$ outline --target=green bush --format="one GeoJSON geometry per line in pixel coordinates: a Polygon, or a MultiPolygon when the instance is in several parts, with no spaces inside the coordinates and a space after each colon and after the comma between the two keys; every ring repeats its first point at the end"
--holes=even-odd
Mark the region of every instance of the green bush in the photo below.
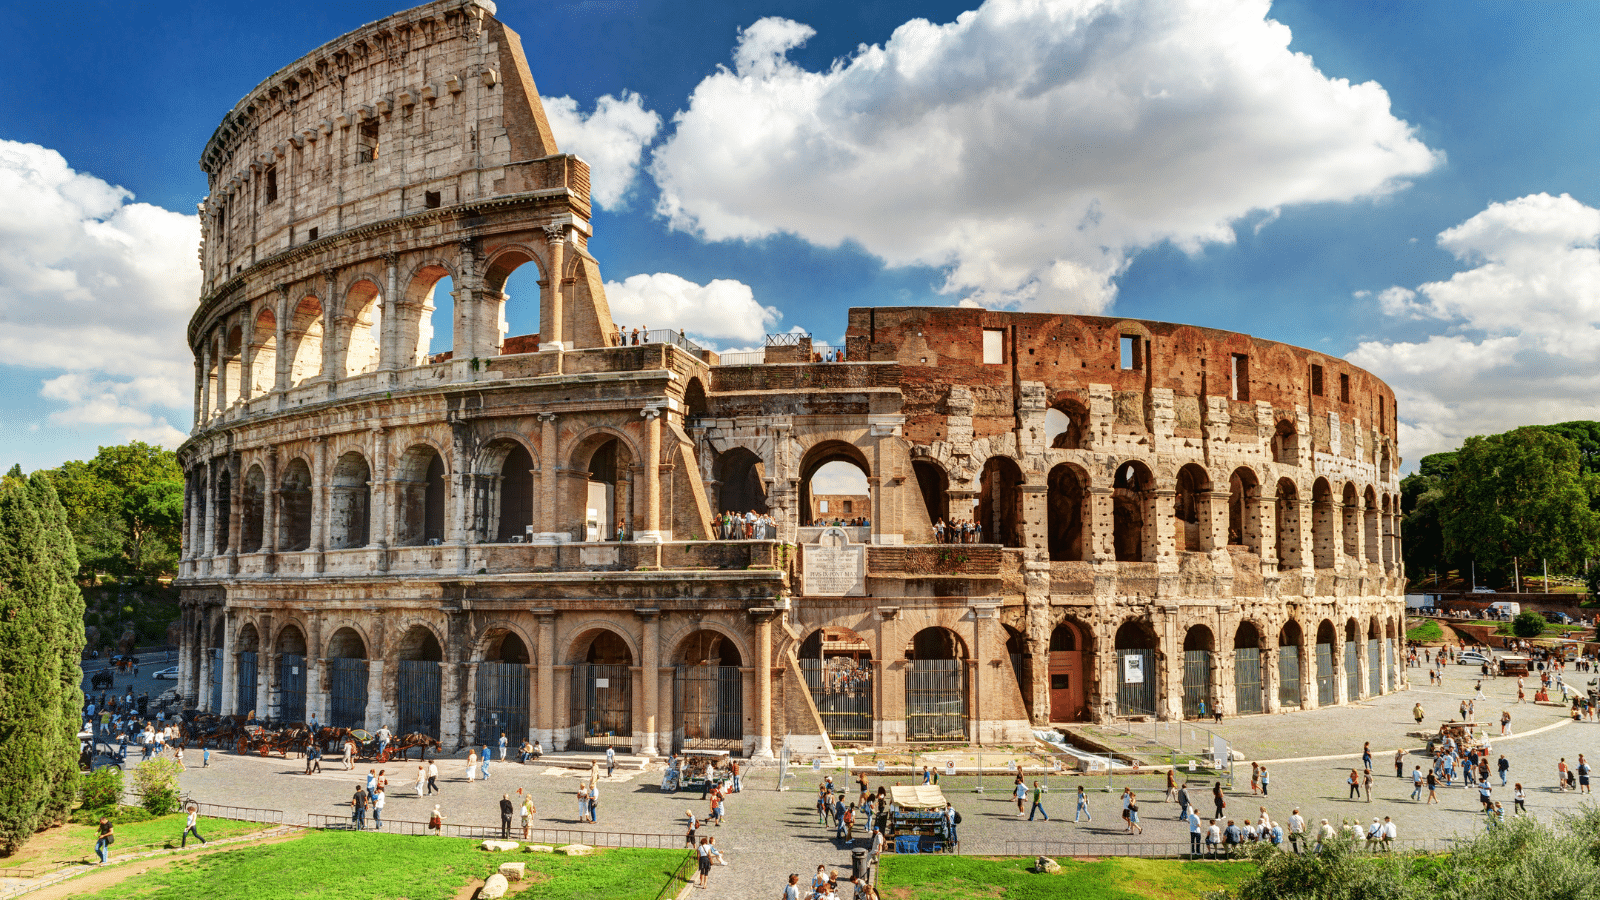
{"type": "Polygon", "coordinates": [[[135,789],[141,796],[143,808],[154,816],[166,815],[176,811],[179,804],[178,779],[181,768],[175,759],[157,757],[141,763],[133,769],[133,781],[135,789]]]}
{"type": "Polygon", "coordinates": [[[1547,625],[1546,619],[1536,611],[1528,610],[1517,615],[1512,622],[1512,631],[1517,636],[1525,638],[1537,637],[1543,633],[1547,625]]]}
{"type": "Polygon", "coordinates": [[[80,784],[79,798],[84,808],[95,810],[115,807],[120,803],[124,792],[124,781],[121,769],[113,766],[106,766],[92,772],[83,778],[80,784]]]}
{"type": "Polygon", "coordinates": [[[142,807],[121,805],[114,808],[110,807],[93,809],[83,807],[73,813],[71,820],[74,824],[89,825],[97,824],[101,817],[109,817],[114,825],[120,825],[144,822],[157,818],[142,807]]]}

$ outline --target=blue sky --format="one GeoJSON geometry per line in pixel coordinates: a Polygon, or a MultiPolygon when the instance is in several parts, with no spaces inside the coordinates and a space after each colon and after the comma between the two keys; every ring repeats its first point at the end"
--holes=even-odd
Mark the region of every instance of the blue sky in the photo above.
{"type": "MultiPolygon", "coordinates": [[[[1600,256],[1600,172],[1595,165],[1598,4],[1418,2],[1142,3],[704,3],[504,1],[498,17],[521,34],[540,93],[567,111],[553,115],[559,144],[606,166],[613,196],[596,214],[594,242],[620,322],[631,309],[674,310],[678,326],[723,349],[752,345],[763,331],[801,327],[830,342],[841,338],[849,306],[974,303],[1001,308],[1096,312],[1230,328],[1354,358],[1397,388],[1408,463],[1469,436],[1531,422],[1600,417],[1600,256]]],[[[195,159],[223,113],[269,73],[328,40],[401,7],[373,2],[251,4],[83,4],[67,17],[14,5],[0,98],[0,464],[47,467],[133,436],[173,443],[189,428],[190,373],[181,329],[194,302],[192,214],[206,187],[195,159]]]]}

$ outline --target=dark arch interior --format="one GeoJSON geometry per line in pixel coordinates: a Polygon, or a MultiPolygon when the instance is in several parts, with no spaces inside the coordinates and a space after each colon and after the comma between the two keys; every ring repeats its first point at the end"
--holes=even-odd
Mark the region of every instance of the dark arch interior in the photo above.
{"type": "Polygon", "coordinates": [[[1071,466],[1059,465],[1050,471],[1047,481],[1047,527],[1049,556],[1052,561],[1076,561],[1085,559],[1082,516],[1085,494],[1083,482],[1071,466]]]}
{"type": "Polygon", "coordinates": [[[515,664],[528,664],[531,660],[527,647],[520,637],[514,632],[506,631],[493,638],[487,648],[485,655],[485,661],[515,664]]]}
{"type": "Polygon", "coordinates": [[[1243,622],[1239,626],[1235,636],[1234,644],[1235,648],[1260,648],[1260,635],[1255,625],[1249,622],[1243,622]]]}
{"type": "Polygon", "coordinates": [[[738,667],[742,665],[740,653],[733,642],[720,633],[709,630],[701,630],[690,635],[682,644],[682,661],[688,665],[707,665],[727,667],[738,667]]]}
{"type": "Polygon", "coordinates": [[[306,642],[303,632],[296,626],[290,625],[281,629],[277,637],[277,652],[283,654],[305,656],[307,648],[306,642]]]}
{"type": "Polygon", "coordinates": [[[520,444],[512,444],[500,469],[500,512],[497,533],[497,542],[506,542],[517,536],[523,536],[532,523],[533,461],[527,449],[520,444]]]}
{"type": "Polygon", "coordinates": [[[279,499],[279,533],[278,549],[284,551],[299,551],[310,547],[312,491],[310,470],[304,459],[294,459],[285,467],[279,499]]]}
{"type": "Polygon", "coordinates": [[[1021,487],[1023,480],[1021,469],[1013,459],[996,455],[986,462],[982,471],[976,514],[978,524],[982,530],[982,541],[988,543],[998,543],[1008,547],[1021,547],[1025,545],[1024,521],[1021,487]]]}
{"type": "Polygon", "coordinates": [[[1116,560],[1120,562],[1144,562],[1144,539],[1146,503],[1153,480],[1149,470],[1140,462],[1130,461],[1121,465],[1116,472],[1113,484],[1113,535],[1116,560]]]}
{"type": "Polygon", "coordinates": [[[254,625],[246,622],[240,629],[236,639],[237,648],[242,652],[257,652],[259,645],[259,635],[254,625]]]}
{"type": "Polygon", "coordinates": [[[1334,625],[1328,620],[1324,620],[1320,625],[1318,629],[1316,642],[1319,644],[1333,644],[1336,639],[1336,630],[1334,625]]]}
{"type": "Polygon", "coordinates": [[[365,643],[358,633],[347,627],[335,632],[329,640],[327,658],[339,658],[362,659],[367,658],[367,649],[365,643]]]}
{"type": "Polygon", "coordinates": [[[706,418],[709,414],[708,402],[705,389],[699,378],[691,378],[686,385],[684,395],[684,402],[686,413],[686,418],[691,419],[706,418]]]}
{"type": "Polygon", "coordinates": [[[1210,489],[1209,479],[1204,469],[1194,464],[1187,464],[1180,469],[1177,476],[1174,503],[1174,515],[1177,526],[1176,543],[1180,549],[1192,552],[1201,550],[1200,527],[1200,515],[1201,493],[1210,489]]]}
{"type": "Polygon", "coordinates": [[[241,542],[240,552],[246,553],[260,552],[264,541],[265,509],[264,503],[266,486],[264,473],[260,466],[251,466],[245,477],[241,494],[241,542]]]}
{"type": "Polygon", "coordinates": [[[436,637],[431,630],[420,626],[415,626],[408,631],[402,639],[397,655],[399,659],[418,661],[426,661],[439,662],[443,661],[442,649],[436,637]]]}
{"type": "Polygon", "coordinates": [[[754,452],[746,448],[739,447],[730,449],[719,455],[716,461],[714,474],[719,484],[719,511],[742,513],[753,511],[762,514],[768,513],[764,463],[754,452]]]}
{"type": "Polygon", "coordinates": [[[1248,546],[1253,550],[1259,550],[1253,544],[1253,529],[1248,528],[1251,511],[1250,504],[1260,495],[1257,479],[1249,470],[1241,468],[1234,471],[1229,479],[1229,523],[1228,544],[1238,546],[1248,546]]]}
{"type": "Polygon", "coordinates": [[[1064,622],[1055,627],[1051,633],[1049,648],[1051,652],[1062,651],[1074,651],[1079,649],[1079,641],[1076,628],[1064,622]]]}
{"type": "Polygon", "coordinates": [[[1155,645],[1151,634],[1136,621],[1130,620],[1119,627],[1115,639],[1115,649],[1154,649],[1155,645]]]}
{"type": "Polygon", "coordinates": [[[935,626],[918,631],[908,646],[907,660],[916,660],[959,659],[965,657],[965,651],[957,635],[948,629],[935,626]]]}
{"type": "Polygon", "coordinates": [[[1298,646],[1301,642],[1301,630],[1299,625],[1293,620],[1289,620],[1283,627],[1280,633],[1279,643],[1283,646],[1298,646]]]}
{"type": "Polygon", "coordinates": [[[591,640],[584,661],[593,664],[632,665],[631,650],[623,639],[613,632],[602,630],[591,640]]]}
{"type": "Polygon", "coordinates": [[[914,460],[912,466],[923,502],[928,514],[930,526],[937,521],[950,522],[948,506],[948,477],[940,466],[928,460],[914,460]]]}
{"type": "Polygon", "coordinates": [[[1200,650],[1209,651],[1214,649],[1213,636],[1209,628],[1202,626],[1193,626],[1185,633],[1184,650],[1200,650]]]}

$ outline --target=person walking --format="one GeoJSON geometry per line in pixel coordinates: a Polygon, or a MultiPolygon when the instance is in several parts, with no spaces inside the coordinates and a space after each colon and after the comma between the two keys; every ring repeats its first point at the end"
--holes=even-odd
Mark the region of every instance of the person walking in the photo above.
{"type": "Polygon", "coordinates": [[[1293,851],[1298,854],[1302,852],[1300,842],[1305,836],[1306,824],[1298,808],[1294,808],[1289,820],[1289,840],[1293,851]]]}
{"type": "Polygon", "coordinates": [[[1177,793],[1177,801],[1180,807],[1178,818],[1183,821],[1187,821],[1191,808],[1191,804],[1187,789],[1187,781],[1179,789],[1177,793]]]}
{"type": "Polygon", "coordinates": [[[438,771],[437,766],[435,761],[429,760],[427,768],[427,793],[431,795],[438,792],[439,788],[437,783],[438,771]]]}
{"type": "Polygon", "coordinates": [[[1405,777],[1404,772],[1404,753],[1403,749],[1396,749],[1394,759],[1394,765],[1397,778],[1402,779],[1405,777]]]}
{"type": "Polygon", "coordinates": [[[1496,765],[1501,782],[1503,788],[1507,783],[1510,764],[1505,755],[1501,754],[1496,765]]]}
{"type": "Polygon", "coordinates": [[[587,785],[580,785],[580,789],[577,793],[577,799],[579,811],[578,823],[586,823],[590,821],[589,816],[589,812],[588,793],[589,789],[587,785]]]}
{"type": "MultiPolygon", "coordinates": [[[[1169,768],[1166,774],[1166,789],[1165,798],[1166,802],[1175,802],[1177,795],[1177,786],[1173,770],[1169,768]]],[[[1253,765],[1253,776],[1254,774],[1254,763],[1253,765]]]]}
{"type": "Polygon", "coordinates": [[[1414,706],[1412,713],[1417,725],[1421,724],[1424,718],[1424,710],[1419,700],[1414,706]]]}
{"type": "Polygon", "coordinates": [[[509,742],[506,733],[502,732],[498,741],[499,757],[502,762],[507,760],[508,746],[509,742]]]}
{"type": "MultiPolygon", "coordinates": [[[[1251,767],[1250,786],[1252,795],[1259,795],[1259,788],[1260,768],[1258,762],[1252,762],[1251,767]]],[[[1171,779],[1171,773],[1169,769],[1169,783],[1171,779]]]]}
{"type": "Polygon", "coordinates": [[[1438,778],[1434,771],[1430,769],[1426,775],[1427,798],[1425,805],[1439,803],[1436,793],[1436,789],[1438,784],[1438,778]]]}
{"type": "Polygon", "coordinates": [[[1140,824],[1138,815],[1139,809],[1136,796],[1130,793],[1129,798],[1129,804],[1126,810],[1127,818],[1131,833],[1142,834],[1142,825],[1140,824]]]}
{"type": "Polygon", "coordinates": [[[1583,794],[1591,794],[1590,781],[1590,775],[1591,769],[1585,758],[1584,754],[1580,753],[1578,757],[1577,771],[1579,792],[1583,794]]]}
{"type": "Polygon", "coordinates": [[[1514,811],[1517,814],[1526,814],[1525,799],[1525,794],[1522,785],[1516,782],[1513,793],[1514,811]]]}
{"type": "Polygon", "coordinates": [[[1413,784],[1413,790],[1410,797],[1415,801],[1420,800],[1423,783],[1423,778],[1420,765],[1415,765],[1411,777],[1413,784]]]}
{"type": "MultiPolygon", "coordinates": [[[[961,823],[961,816],[947,800],[943,815],[950,838],[950,842],[953,846],[959,844],[958,827],[961,823]]],[[[881,841],[881,833],[877,833],[876,838],[881,841]]]]}
{"type": "Polygon", "coordinates": [[[501,822],[501,840],[508,839],[515,810],[515,806],[509,798],[509,793],[503,793],[499,806],[501,822]]]}
{"type": "Polygon", "coordinates": [[[705,890],[708,886],[707,882],[709,877],[711,864],[709,837],[700,838],[696,850],[698,861],[698,887],[705,890]]]}
{"type": "Polygon", "coordinates": [[[108,817],[101,817],[98,824],[98,831],[94,851],[99,859],[99,864],[103,865],[108,862],[108,849],[115,839],[114,827],[108,817]]]}
{"type": "Polygon", "coordinates": [[[440,806],[436,804],[433,809],[429,819],[427,827],[429,831],[436,835],[442,835],[442,827],[444,818],[441,813],[440,806]]]}
{"type": "Polygon", "coordinates": [[[615,753],[614,746],[608,745],[605,753],[605,757],[607,769],[607,778],[612,777],[615,767],[615,753]]]}
{"type": "Polygon", "coordinates": [[[1362,756],[1363,768],[1370,770],[1372,766],[1373,759],[1369,742],[1364,742],[1362,756]]]}
{"type": "Polygon", "coordinates": [[[372,808],[375,830],[381,830],[382,826],[381,816],[386,803],[386,792],[383,786],[380,785],[374,796],[372,804],[372,808]]]}
{"type": "Polygon", "coordinates": [[[478,763],[476,748],[469,748],[466,767],[466,779],[470,785],[476,779],[478,763]]]}
{"type": "Polygon", "coordinates": [[[347,771],[353,770],[354,764],[355,744],[352,738],[346,737],[342,744],[343,756],[343,761],[347,771]]]}
{"type": "Polygon", "coordinates": [[[1510,729],[1511,715],[1508,710],[1504,710],[1501,716],[1501,725],[1500,736],[1508,736],[1511,734],[1510,729]]]}
{"type": "Polygon", "coordinates": [[[1362,778],[1362,786],[1365,793],[1366,801],[1371,803],[1372,772],[1370,768],[1364,770],[1362,778]]]}
{"type": "Polygon", "coordinates": [[[1260,776],[1261,796],[1265,797],[1269,796],[1270,776],[1267,767],[1263,765],[1260,772],[1260,776]]]}
{"type": "Polygon", "coordinates": [[[1086,793],[1084,787],[1080,784],[1077,789],[1076,805],[1074,822],[1077,823],[1081,817],[1085,821],[1093,821],[1088,806],[1086,793]]]}
{"type": "Polygon", "coordinates": [[[426,781],[427,779],[425,766],[419,764],[415,787],[418,798],[424,797],[425,793],[426,781]]]}
{"type": "Polygon", "coordinates": [[[1042,815],[1044,821],[1048,821],[1049,817],[1042,805],[1042,789],[1038,780],[1033,781],[1032,798],[1032,803],[1028,817],[1029,822],[1033,820],[1034,813],[1036,812],[1042,815]]]}
{"type": "Polygon", "coordinates": [[[522,796],[520,808],[522,837],[525,841],[530,839],[532,822],[537,813],[536,808],[531,799],[531,795],[525,794],[520,787],[518,791],[522,796]]]}
{"type": "Polygon", "coordinates": [[[1214,819],[1220,820],[1224,818],[1224,812],[1226,808],[1226,802],[1220,781],[1215,781],[1213,789],[1213,798],[1215,809],[1214,819]]]}
{"type": "Polygon", "coordinates": [[[489,780],[491,755],[489,745],[484,745],[482,749],[481,760],[481,777],[483,781],[489,780]]]}
{"type": "Polygon", "coordinates": [[[1356,769],[1351,769],[1347,779],[1347,784],[1349,792],[1347,799],[1360,799],[1360,777],[1356,769]]]}
{"type": "Polygon", "coordinates": [[[692,851],[697,847],[697,833],[699,825],[699,821],[691,809],[686,809],[685,814],[687,821],[687,828],[685,838],[688,849],[692,851]]]}
{"type": "Polygon", "coordinates": [[[1200,857],[1202,850],[1202,844],[1203,830],[1197,812],[1190,810],[1187,816],[1187,822],[1189,827],[1190,843],[1190,854],[1192,859],[1200,857]]]}
{"type": "Polygon", "coordinates": [[[204,846],[207,842],[197,831],[198,808],[196,804],[190,803],[187,808],[186,826],[180,844],[180,849],[186,846],[187,838],[192,834],[204,846]]]}
{"type": "Polygon", "coordinates": [[[1024,805],[1027,798],[1028,790],[1026,785],[1021,776],[1019,774],[1015,779],[1012,791],[1017,807],[1016,817],[1020,818],[1024,816],[1024,805]]]}
{"type": "Polygon", "coordinates": [[[370,799],[367,791],[359,784],[351,799],[352,813],[351,820],[356,830],[364,830],[365,824],[365,812],[370,799]]]}

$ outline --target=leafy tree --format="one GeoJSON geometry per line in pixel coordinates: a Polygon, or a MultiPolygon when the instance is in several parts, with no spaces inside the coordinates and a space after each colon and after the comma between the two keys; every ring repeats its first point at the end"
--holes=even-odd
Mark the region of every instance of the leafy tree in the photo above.
{"type": "Polygon", "coordinates": [[[179,802],[178,779],[181,768],[174,758],[156,757],[140,763],[133,769],[132,778],[135,789],[142,797],[141,805],[153,816],[167,815],[177,810],[179,802]]]}
{"type": "Polygon", "coordinates": [[[122,769],[108,765],[95,770],[83,778],[80,787],[80,798],[84,809],[97,811],[115,809],[121,802],[124,792],[124,781],[122,769]]]}
{"type": "Polygon", "coordinates": [[[1600,517],[1590,506],[1589,486],[1580,469],[1578,447],[1570,440],[1539,427],[1524,427],[1499,435],[1469,438],[1458,453],[1455,471],[1446,479],[1442,520],[1445,554],[1470,555],[1488,568],[1509,569],[1515,559],[1548,559],[1554,568],[1570,570],[1600,547],[1600,517]]]}
{"type": "Polygon", "coordinates": [[[48,473],[65,508],[84,571],[148,575],[174,571],[181,542],[183,499],[182,473],[173,452],[137,441],[124,445],[100,448],[94,460],[68,462],[48,473]]]}
{"type": "Polygon", "coordinates": [[[85,642],[84,617],[85,606],[75,578],[79,569],[75,545],[66,517],[49,478],[35,472],[27,481],[27,493],[39,519],[49,592],[43,600],[51,609],[58,630],[48,653],[39,657],[40,664],[54,664],[59,679],[55,745],[48,759],[51,792],[46,814],[46,824],[58,824],[65,821],[76,798],[78,777],[78,723],[83,706],[81,658],[85,642]]]}
{"type": "Polygon", "coordinates": [[[1519,637],[1526,638],[1532,638],[1540,636],[1548,624],[1541,614],[1533,610],[1528,610],[1519,614],[1512,620],[1511,627],[1512,633],[1519,637]]]}
{"type": "Polygon", "coordinates": [[[1600,422],[1592,421],[1574,421],[1543,427],[1548,431],[1571,440],[1577,446],[1580,456],[1580,464],[1584,472],[1591,475],[1600,474],[1600,422]]]}

